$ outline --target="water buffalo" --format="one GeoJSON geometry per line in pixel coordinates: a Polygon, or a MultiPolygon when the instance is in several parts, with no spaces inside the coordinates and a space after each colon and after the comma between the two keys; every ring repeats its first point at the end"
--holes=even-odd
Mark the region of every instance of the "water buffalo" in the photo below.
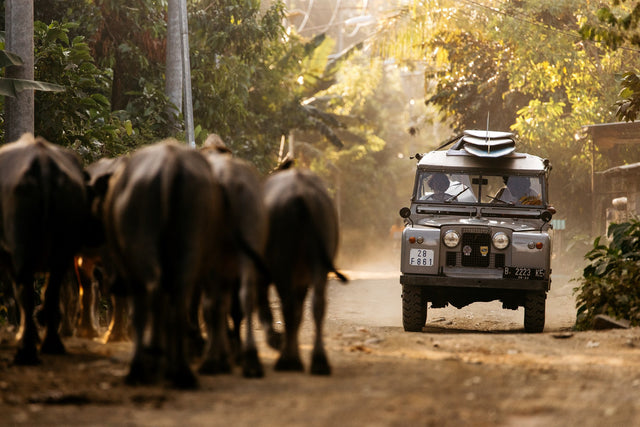
{"type": "Polygon", "coordinates": [[[80,249],[85,233],[88,233],[89,209],[84,173],[78,157],[72,151],[25,133],[18,141],[0,147],[0,263],[7,271],[15,285],[17,298],[20,302],[21,320],[20,340],[15,358],[17,364],[39,364],[37,349],[39,337],[34,319],[35,297],[34,281],[38,273],[48,274],[44,297],[43,309],[38,317],[47,329],[40,349],[42,353],[61,354],[65,352],[58,330],[61,318],[59,299],[61,282],[65,273],[72,267],[74,254],[80,249]]]}
{"type": "Polygon", "coordinates": [[[105,343],[129,340],[127,304],[124,286],[120,277],[115,271],[109,252],[106,247],[106,238],[104,234],[104,228],[103,207],[110,178],[124,160],[121,156],[120,158],[103,158],[89,165],[86,169],[88,176],[88,186],[90,190],[91,213],[95,222],[100,229],[102,239],[91,247],[84,247],[82,253],[75,260],[75,269],[77,281],[82,289],[82,300],[77,328],[77,336],[92,338],[98,336],[98,332],[95,327],[95,310],[96,302],[100,296],[111,296],[112,302],[112,310],[109,328],[104,338],[105,343]]]}
{"type": "MultiPolygon", "coordinates": [[[[337,250],[339,235],[337,213],[332,200],[320,178],[310,171],[293,169],[273,173],[266,181],[264,188],[264,199],[268,214],[269,227],[265,260],[281,301],[285,330],[285,338],[275,370],[299,371],[303,370],[299,352],[298,335],[303,313],[303,305],[308,289],[312,290],[312,304],[315,327],[315,337],[311,361],[311,374],[329,375],[331,370],[324,348],[322,330],[325,308],[325,299],[327,276],[328,272],[335,272],[343,282],[347,279],[334,268],[333,261],[337,250]]],[[[261,318],[271,342],[274,334],[265,286],[259,291],[261,318]]]]}
{"type": "Polygon", "coordinates": [[[124,280],[133,308],[133,324],[135,332],[134,352],[126,382],[133,384],[152,384],[168,379],[174,387],[192,388],[197,386],[197,380],[189,365],[186,337],[190,329],[188,312],[195,293],[203,288],[205,294],[215,301],[215,292],[208,285],[211,269],[219,257],[219,247],[216,243],[216,232],[222,228],[221,191],[213,178],[210,165],[201,153],[169,140],[139,149],[114,173],[109,184],[104,206],[104,221],[108,248],[117,272],[124,280]]]}
{"type": "MultiPolygon", "coordinates": [[[[227,267],[216,273],[216,280],[231,293],[232,308],[231,313],[234,325],[232,340],[236,347],[240,346],[240,325],[243,315],[245,319],[245,339],[242,343],[242,364],[244,377],[263,377],[263,370],[258,356],[253,329],[253,320],[254,302],[256,295],[257,278],[261,267],[264,272],[264,263],[263,258],[267,235],[266,212],[263,201],[261,180],[255,168],[249,163],[243,160],[234,158],[222,145],[209,147],[203,151],[211,165],[214,176],[223,188],[227,204],[226,211],[228,216],[227,227],[230,232],[226,236],[228,241],[221,242],[225,248],[221,262],[227,267]]],[[[215,360],[220,358],[209,353],[215,349],[209,347],[205,360],[199,371],[203,373],[213,373],[220,368],[215,360]]],[[[226,319],[218,319],[226,323],[226,319]]]]}

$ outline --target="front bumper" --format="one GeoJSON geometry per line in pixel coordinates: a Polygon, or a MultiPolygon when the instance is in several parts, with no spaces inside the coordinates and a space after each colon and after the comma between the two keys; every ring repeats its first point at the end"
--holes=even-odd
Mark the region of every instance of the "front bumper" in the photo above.
{"type": "Polygon", "coordinates": [[[503,279],[492,279],[464,278],[443,276],[431,275],[407,274],[400,275],[400,283],[403,285],[409,285],[431,287],[462,288],[491,289],[516,290],[529,291],[540,291],[547,292],[550,288],[550,280],[503,279]]]}

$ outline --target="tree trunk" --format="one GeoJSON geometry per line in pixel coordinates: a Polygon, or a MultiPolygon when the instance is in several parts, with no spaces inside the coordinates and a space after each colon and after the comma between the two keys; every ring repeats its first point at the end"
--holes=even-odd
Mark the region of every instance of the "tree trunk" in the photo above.
{"type": "MultiPolygon", "coordinates": [[[[10,66],[6,68],[6,78],[34,80],[34,44],[33,35],[34,29],[33,25],[34,13],[32,1],[16,0],[6,0],[5,5],[6,50],[20,56],[24,63],[22,66],[10,66]]],[[[25,132],[34,132],[34,90],[25,90],[18,93],[17,98],[5,97],[5,142],[11,142],[17,140],[25,132]]]]}

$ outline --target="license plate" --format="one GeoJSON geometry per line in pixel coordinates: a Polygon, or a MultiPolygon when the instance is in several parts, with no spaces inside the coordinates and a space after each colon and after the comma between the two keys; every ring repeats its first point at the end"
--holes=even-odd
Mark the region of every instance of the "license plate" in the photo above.
{"type": "Polygon", "coordinates": [[[411,249],[409,257],[409,264],[415,266],[423,266],[427,267],[429,266],[433,266],[434,260],[434,251],[429,249],[411,249]]]}
{"type": "Polygon", "coordinates": [[[531,279],[535,280],[544,279],[545,270],[541,268],[515,267],[504,266],[504,271],[503,278],[522,279],[531,279]]]}

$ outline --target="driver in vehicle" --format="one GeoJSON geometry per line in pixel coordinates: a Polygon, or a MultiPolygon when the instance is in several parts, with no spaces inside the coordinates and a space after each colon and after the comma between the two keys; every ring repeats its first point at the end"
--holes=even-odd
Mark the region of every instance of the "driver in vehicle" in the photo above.
{"type": "Polygon", "coordinates": [[[442,202],[452,197],[452,195],[446,193],[446,190],[449,189],[450,181],[446,175],[442,173],[436,173],[429,179],[428,183],[429,187],[433,190],[433,194],[429,195],[425,200],[432,201],[442,202]]]}
{"type": "Polygon", "coordinates": [[[495,199],[511,204],[530,205],[542,205],[541,196],[530,187],[530,180],[528,177],[520,176],[511,176],[509,177],[504,177],[506,180],[506,186],[499,190],[495,197],[495,199]]]}

